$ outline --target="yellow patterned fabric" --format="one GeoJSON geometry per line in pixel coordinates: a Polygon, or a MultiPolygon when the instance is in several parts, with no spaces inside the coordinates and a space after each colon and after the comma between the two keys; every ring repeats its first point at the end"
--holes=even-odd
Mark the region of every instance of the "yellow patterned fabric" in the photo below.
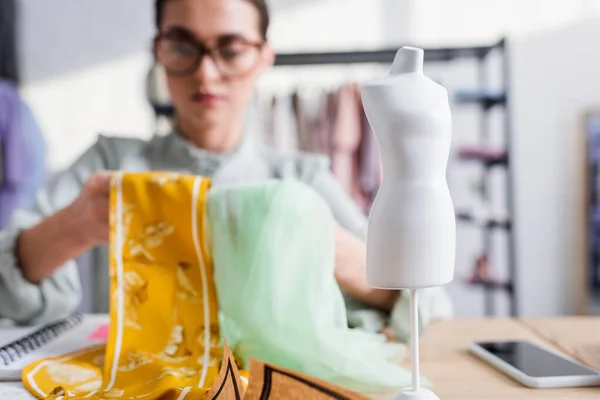
{"type": "MultiPolygon", "coordinates": [[[[23,370],[23,381],[28,390],[38,398],[61,399],[181,399],[205,399],[219,374],[223,357],[223,346],[220,339],[217,298],[213,274],[213,265],[206,239],[206,198],[211,182],[206,178],[162,172],[119,173],[112,179],[110,201],[110,331],[106,346],[97,346],[56,358],[40,360],[23,370]]],[[[239,375],[247,377],[247,371],[241,371],[239,375]]]]}

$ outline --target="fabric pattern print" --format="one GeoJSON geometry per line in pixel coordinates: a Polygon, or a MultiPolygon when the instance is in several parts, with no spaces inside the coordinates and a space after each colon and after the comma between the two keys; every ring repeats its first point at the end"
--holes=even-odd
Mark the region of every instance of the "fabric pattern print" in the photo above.
{"type": "Polygon", "coordinates": [[[124,393],[124,390],[120,389],[109,389],[111,390],[103,391],[102,396],[105,399],[121,399],[124,393]]]}
{"type": "Polygon", "coordinates": [[[123,278],[124,284],[124,289],[125,313],[124,318],[126,326],[139,330],[142,330],[142,326],[138,323],[138,312],[139,306],[147,300],[148,296],[147,288],[149,283],[137,272],[132,270],[125,273],[123,278]]]}
{"type": "Polygon", "coordinates": [[[168,377],[172,377],[178,380],[191,380],[199,375],[199,368],[183,367],[165,367],[161,373],[146,383],[151,384],[164,379],[168,377]]]}
{"type": "MultiPolygon", "coordinates": [[[[213,367],[217,367],[221,364],[223,356],[223,349],[221,345],[221,341],[219,335],[220,330],[218,325],[211,325],[208,330],[210,336],[209,341],[210,345],[209,352],[209,366],[213,367]]],[[[201,327],[197,336],[197,340],[199,345],[201,349],[205,350],[205,339],[207,330],[203,327],[201,327]]],[[[197,362],[200,366],[204,364],[204,357],[203,355],[197,358],[197,362]]]]}
{"type": "Polygon", "coordinates": [[[151,177],[150,182],[161,186],[170,183],[176,183],[178,179],[180,179],[181,175],[180,173],[172,172],[167,172],[165,173],[159,173],[155,174],[151,177]]]}
{"type": "Polygon", "coordinates": [[[102,382],[99,378],[98,380],[94,380],[81,385],[76,387],[74,391],[79,392],[87,393],[100,390],[102,383],[102,382]]]}
{"type": "Polygon", "coordinates": [[[192,354],[187,348],[184,342],[184,338],[183,333],[184,327],[181,325],[175,325],[173,327],[169,341],[163,352],[165,356],[173,358],[180,357],[188,357],[192,354]]]}
{"type": "MultiPolygon", "coordinates": [[[[135,215],[135,206],[132,204],[123,204],[122,215],[122,222],[123,234],[125,237],[129,236],[129,230],[133,219],[135,215]]],[[[116,220],[116,215],[117,211],[116,208],[111,208],[109,211],[109,220],[116,220]]],[[[113,247],[115,246],[110,246],[113,247]]]]}
{"type": "Polygon", "coordinates": [[[131,204],[123,204],[122,227],[123,225],[123,236],[125,237],[129,236],[129,231],[133,220],[135,216],[135,206],[131,204]]]}
{"type": "Polygon", "coordinates": [[[102,354],[97,356],[92,359],[92,363],[98,367],[102,369],[104,368],[105,356],[106,355],[102,354]]]}
{"type": "Polygon", "coordinates": [[[190,266],[185,263],[179,263],[177,269],[177,280],[178,286],[177,295],[179,299],[187,301],[192,301],[196,302],[200,300],[199,294],[194,288],[190,280],[186,274],[185,270],[190,266]]]}
{"type": "Polygon", "coordinates": [[[51,379],[63,385],[69,385],[80,384],[88,381],[92,379],[97,378],[97,374],[93,371],[85,368],[74,365],[64,365],[56,362],[52,362],[46,365],[46,371],[51,379]]]}
{"type": "Polygon", "coordinates": [[[130,372],[144,365],[151,363],[152,359],[150,355],[140,353],[132,352],[128,352],[125,358],[125,362],[119,366],[119,371],[126,372],[130,372]]]}
{"type": "Polygon", "coordinates": [[[175,230],[173,225],[163,221],[161,222],[147,226],[135,238],[128,240],[129,251],[133,257],[140,255],[144,257],[149,261],[154,261],[154,256],[151,250],[156,248],[162,245],[167,237],[173,234],[175,230]]]}

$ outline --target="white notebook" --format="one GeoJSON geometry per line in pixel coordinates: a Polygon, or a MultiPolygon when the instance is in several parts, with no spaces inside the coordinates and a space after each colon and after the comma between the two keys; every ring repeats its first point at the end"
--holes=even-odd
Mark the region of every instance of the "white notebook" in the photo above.
{"type": "Polygon", "coordinates": [[[21,384],[11,383],[0,383],[0,400],[36,400],[36,398],[25,389],[21,384]]]}
{"type": "Polygon", "coordinates": [[[105,342],[106,338],[104,333],[108,322],[108,316],[94,316],[75,315],[43,326],[28,328],[10,328],[0,329],[0,381],[20,381],[22,369],[29,364],[42,358],[58,356],[97,344],[105,342]]]}

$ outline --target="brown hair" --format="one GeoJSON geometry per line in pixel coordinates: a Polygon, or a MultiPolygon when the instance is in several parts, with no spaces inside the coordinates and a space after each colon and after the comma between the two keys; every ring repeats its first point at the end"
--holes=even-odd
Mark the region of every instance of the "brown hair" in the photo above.
{"type": "MultiPolygon", "coordinates": [[[[267,35],[270,19],[268,8],[266,0],[245,0],[253,5],[257,10],[259,14],[259,26],[261,35],[263,40],[267,40],[267,35]]],[[[155,0],[155,20],[157,29],[159,29],[162,22],[164,4],[169,0],[155,0]]]]}

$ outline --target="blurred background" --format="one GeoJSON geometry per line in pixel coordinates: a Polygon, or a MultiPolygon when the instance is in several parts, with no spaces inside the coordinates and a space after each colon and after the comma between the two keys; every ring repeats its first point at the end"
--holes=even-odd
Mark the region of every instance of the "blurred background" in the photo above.
{"type": "MultiPolygon", "coordinates": [[[[600,258],[597,254],[600,222],[598,164],[600,151],[600,0],[271,0],[270,5],[273,18],[270,39],[278,54],[278,64],[261,79],[254,110],[265,124],[277,124],[290,137],[267,138],[272,146],[298,146],[297,93],[305,99],[335,92],[348,85],[386,74],[395,51],[404,44],[426,48],[426,73],[448,89],[454,118],[453,150],[448,170],[448,179],[457,211],[458,243],[455,281],[448,287],[459,316],[510,315],[600,314],[600,258]]],[[[35,117],[46,150],[45,171],[49,175],[69,165],[102,134],[147,138],[169,128],[165,122],[169,101],[159,72],[152,72],[151,39],[154,33],[151,0],[19,0],[16,42],[21,73],[20,90],[35,117]]],[[[355,154],[364,154],[363,140],[350,150],[355,154]]],[[[356,118],[356,112],[338,113],[337,118],[356,118]]],[[[0,27],[0,43],[12,39],[0,27]]],[[[0,7],[6,7],[9,1],[0,0],[0,7]]],[[[363,205],[368,213],[368,199],[363,205]]]]}

